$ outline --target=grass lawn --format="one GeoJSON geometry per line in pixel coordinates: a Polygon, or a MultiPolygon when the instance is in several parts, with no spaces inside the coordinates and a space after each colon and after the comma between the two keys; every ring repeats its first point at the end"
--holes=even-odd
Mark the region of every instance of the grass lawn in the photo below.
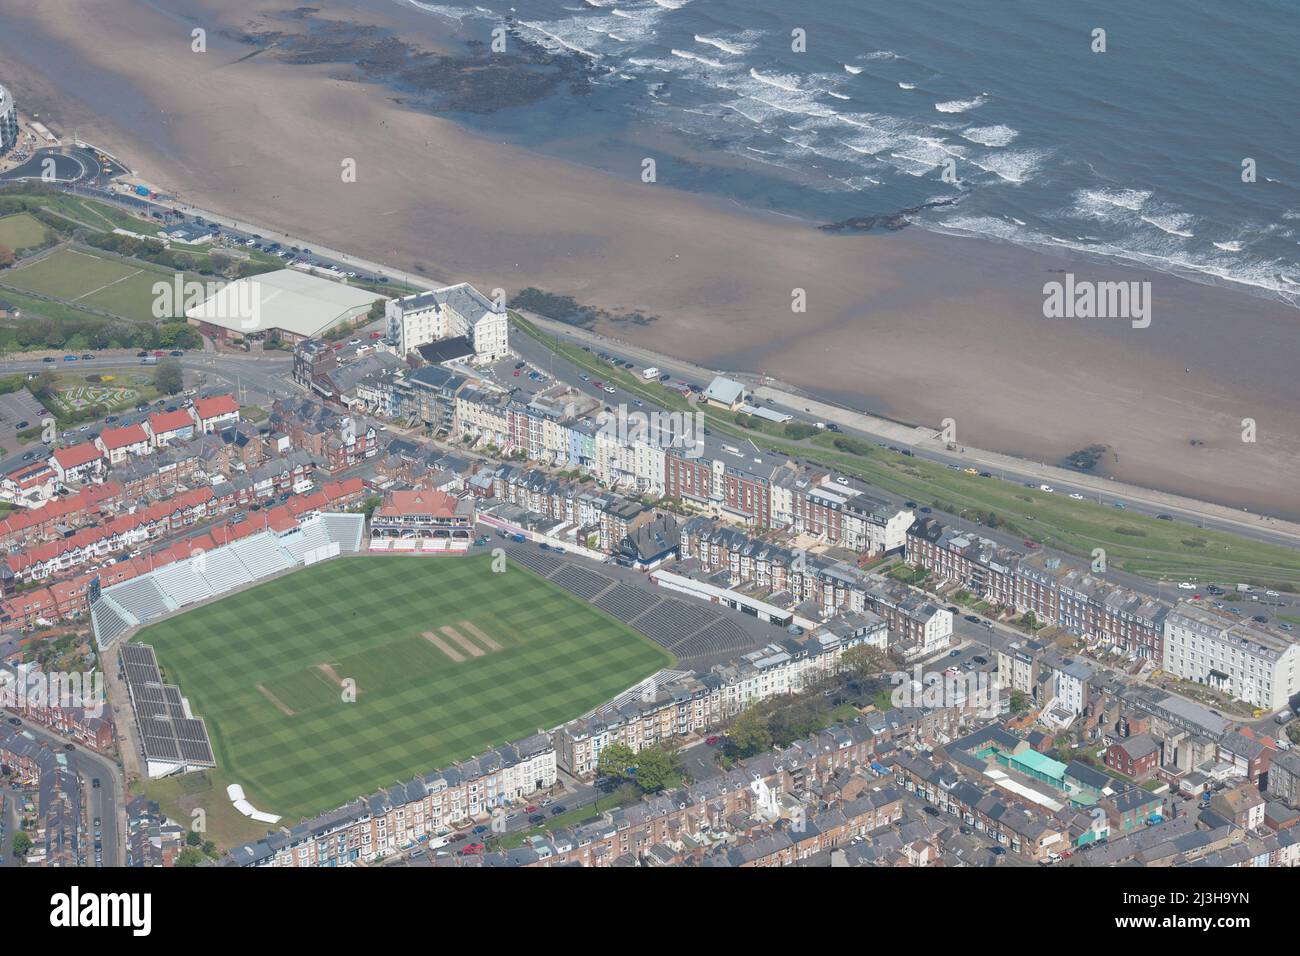
{"type": "Polygon", "coordinates": [[[54,234],[52,230],[29,213],[24,212],[0,217],[0,244],[14,250],[34,248],[42,245],[45,241],[47,234],[54,234]]]}
{"type": "Polygon", "coordinates": [[[473,558],[349,557],[307,568],[144,629],[137,639],[153,645],[170,681],[178,683],[197,714],[206,720],[224,780],[241,783],[254,806],[294,820],[576,717],[672,662],[670,655],[629,628],[513,562],[501,573],[493,573],[487,555],[473,558]],[[346,703],[339,681],[355,681],[356,700],[346,703]]]}
{"type": "MultiPolygon", "coordinates": [[[[1155,580],[1190,580],[1194,582],[1248,583],[1293,591],[1300,590],[1300,551],[1246,539],[1230,533],[1200,529],[1183,521],[1164,521],[1093,501],[1081,501],[995,478],[983,478],[878,447],[870,441],[827,433],[799,442],[777,437],[781,426],[740,427],[733,416],[701,405],[706,423],[712,430],[755,441],[759,446],[820,463],[932,508],[941,521],[947,512],[975,517],[992,513],[1000,520],[999,530],[1090,560],[1094,548],[1104,548],[1109,566],[1155,580]]],[[[512,310],[509,315],[517,329],[599,378],[669,410],[694,409],[680,395],[625,369],[618,369],[580,348],[542,331],[512,310]]]]}
{"type": "Polygon", "coordinates": [[[128,319],[152,321],[153,285],[160,281],[171,283],[174,272],[141,260],[123,260],[81,249],[63,248],[38,261],[5,274],[7,284],[60,299],[67,302],[104,310],[128,319]]]}

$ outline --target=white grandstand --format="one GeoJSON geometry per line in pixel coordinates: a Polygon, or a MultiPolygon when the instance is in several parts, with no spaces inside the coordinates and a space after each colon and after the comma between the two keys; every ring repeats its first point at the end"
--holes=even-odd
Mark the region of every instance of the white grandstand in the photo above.
{"type": "Polygon", "coordinates": [[[264,531],[220,548],[213,549],[105,589],[89,609],[99,649],[105,649],[126,632],[172,612],[299,565],[308,565],[345,553],[359,552],[364,530],[364,518],[361,514],[332,513],[315,514],[287,532],[264,531]]]}

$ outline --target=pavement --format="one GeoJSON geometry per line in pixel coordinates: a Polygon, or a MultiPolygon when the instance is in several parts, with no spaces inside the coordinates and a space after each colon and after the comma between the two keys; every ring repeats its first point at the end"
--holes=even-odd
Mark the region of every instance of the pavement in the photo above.
{"type": "MultiPolygon", "coordinates": [[[[93,865],[93,819],[100,816],[102,823],[103,865],[108,867],[125,865],[125,850],[123,842],[126,826],[125,805],[126,801],[120,768],[113,758],[101,755],[78,744],[73,744],[73,750],[67,751],[69,766],[81,777],[87,810],[88,844],[86,851],[87,865],[93,865]],[[97,789],[93,787],[93,779],[99,779],[102,785],[97,789]]],[[[20,728],[54,749],[65,749],[70,740],[29,720],[24,720],[20,728]]]]}
{"type": "MultiPolygon", "coordinates": [[[[1221,530],[1252,539],[1294,548],[1300,547],[1300,524],[1099,477],[968,446],[949,451],[936,428],[912,426],[813,399],[767,377],[718,372],[531,313],[520,312],[540,329],[569,343],[611,353],[632,361],[639,367],[657,366],[665,374],[704,386],[718,373],[749,384],[757,397],[773,407],[805,421],[834,422],[847,434],[914,450],[916,456],[939,463],[990,471],[1006,480],[1050,485],[1062,494],[1077,493],[1106,502],[1120,501],[1133,510],[1147,514],[1168,513],[1202,527],[1221,530]]],[[[512,346],[524,351],[522,335],[512,337],[512,346]]],[[[539,344],[531,342],[538,352],[547,351],[539,344]]],[[[556,369],[570,364],[556,360],[556,369]]]]}

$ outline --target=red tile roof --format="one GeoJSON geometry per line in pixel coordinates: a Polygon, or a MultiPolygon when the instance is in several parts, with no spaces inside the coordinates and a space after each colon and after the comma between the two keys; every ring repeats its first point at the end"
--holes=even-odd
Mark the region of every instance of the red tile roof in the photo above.
{"type": "Polygon", "coordinates": [[[107,428],[100,434],[100,440],[108,451],[124,448],[134,444],[147,443],[149,439],[142,425],[137,424],[119,428],[107,428]]]}
{"type": "Polygon", "coordinates": [[[65,471],[99,459],[104,455],[97,446],[89,442],[84,442],[79,444],[55,450],[53,457],[65,471]]]}
{"type": "Polygon", "coordinates": [[[226,394],[197,399],[193,405],[200,420],[204,420],[231,413],[236,413],[240,410],[240,406],[232,394],[226,394]]]}
{"type": "Polygon", "coordinates": [[[194,427],[194,420],[187,410],[179,409],[174,412],[163,412],[150,415],[148,421],[152,432],[155,436],[194,427]]]}
{"type": "Polygon", "coordinates": [[[391,491],[387,501],[378,513],[385,515],[428,515],[440,517],[453,517],[456,511],[457,498],[444,492],[436,490],[416,490],[391,491]]]}

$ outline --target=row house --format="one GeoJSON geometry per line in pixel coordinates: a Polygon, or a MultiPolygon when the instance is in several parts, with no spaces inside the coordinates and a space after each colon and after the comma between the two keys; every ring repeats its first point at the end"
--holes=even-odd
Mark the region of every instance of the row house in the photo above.
{"type": "Polygon", "coordinates": [[[193,416],[198,425],[200,433],[207,434],[217,432],[240,421],[240,405],[232,394],[220,394],[196,399],[192,407],[193,416]]]}
{"type": "Polygon", "coordinates": [[[506,392],[468,384],[456,395],[455,402],[456,431],[459,435],[481,441],[506,453],[514,450],[511,440],[510,401],[506,392]]]}
{"type": "Polygon", "coordinates": [[[671,447],[665,451],[663,493],[668,497],[693,501],[708,508],[715,516],[725,515],[750,527],[763,528],[772,527],[772,498],[773,470],[760,471],[745,464],[747,460],[737,448],[733,456],[729,446],[723,446],[723,453],[735,460],[718,457],[694,456],[691,450],[671,447]]]}
{"type": "Polygon", "coordinates": [[[1032,612],[1037,619],[1093,642],[1107,645],[1136,659],[1160,659],[1163,653],[1163,636],[1167,605],[1066,564],[1059,558],[1041,553],[1021,554],[974,535],[954,532],[932,517],[916,521],[907,531],[906,560],[966,589],[995,606],[1011,608],[1017,613],[1032,612]]]}
{"type": "Polygon", "coordinates": [[[19,664],[14,667],[0,667],[0,699],[6,707],[30,721],[52,730],[76,742],[100,752],[109,752],[113,744],[113,724],[110,706],[106,700],[87,708],[84,699],[67,700],[56,696],[51,700],[49,694],[35,695],[21,692],[21,688],[31,686],[32,678],[45,679],[34,664],[19,664]]]}
{"type": "Polygon", "coordinates": [[[95,440],[95,444],[107,458],[110,466],[118,466],[132,457],[138,457],[150,454],[154,447],[147,432],[141,423],[118,428],[105,428],[95,440]]]}
{"type": "Polygon", "coordinates": [[[881,759],[881,763],[891,772],[897,785],[945,813],[951,815],[1013,853],[1034,861],[1045,861],[1049,853],[1058,852],[1068,844],[1068,829],[1056,819],[1039,816],[1036,807],[1018,805],[1006,791],[966,777],[951,765],[936,763],[926,757],[900,752],[881,759]]]}
{"type": "Polygon", "coordinates": [[[97,482],[102,480],[105,472],[105,455],[93,442],[84,442],[79,444],[56,449],[49,460],[59,484],[65,486],[75,483],[97,482]]]}
{"type": "Polygon", "coordinates": [[[814,683],[839,672],[844,650],[863,644],[882,648],[885,642],[885,623],[871,615],[848,615],[835,624],[796,638],[787,638],[701,673],[688,673],[648,683],[614,700],[588,717],[569,722],[553,734],[559,766],[571,775],[588,779],[596,773],[600,753],[611,744],[623,744],[635,752],[676,737],[683,737],[718,725],[749,706],[772,697],[798,693],[814,683]]]}
{"type": "Polygon", "coordinates": [[[928,656],[947,646],[951,642],[953,631],[953,616],[948,610],[933,603],[922,593],[900,582],[872,576],[862,585],[866,607],[886,620],[903,657],[908,660],[928,656]]]}
{"type": "Polygon", "coordinates": [[[156,448],[164,447],[175,442],[186,442],[194,437],[197,425],[194,418],[187,409],[178,409],[170,412],[166,411],[150,414],[145,420],[144,425],[149,434],[152,445],[156,448]]]}
{"type": "Polygon", "coordinates": [[[54,498],[41,507],[15,511],[0,520],[0,544],[9,546],[38,541],[55,534],[60,526],[76,527],[97,521],[101,514],[110,512],[123,500],[129,496],[121,485],[113,480],[99,484],[89,485],[72,495],[54,498]]]}
{"type": "Polygon", "coordinates": [[[296,867],[343,866],[367,863],[414,847],[421,841],[527,800],[531,795],[551,789],[557,780],[554,748],[546,734],[537,734],[380,792],[231,851],[225,861],[227,865],[296,867]]]}
{"type": "MultiPolygon", "coordinates": [[[[572,841],[557,845],[541,865],[580,864],[584,866],[610,866],[617,860],[645,861],[657,846],[680,848],[708,845],[724,839],[726,845],[766,838],[777,821],[797,820],[799,829],[816,834],[808,825],[822,810],[811,805],[814,794],[835,790],[832,781],[870,765],[874,751],[871,733],[860,725],[837,725],[778,751],[748,759],[726,773],[675,792],[645,799],[639,803],[609,812],[600,820],[572,829],[572,841]]],[[[854,805],[851,827],[839,832],[844,841],[902,818],[902,795],[894,793],[854,805]]],[[[854,789],[855,802],[867,794],[854,789]]],[[[827,834],[839,826],[825,826],[827,834]]]]}
{"type": "Polygon", "coordinates": [[[24,509],[35,509],[40,507],[55,495],[58,485],[57,473],[47,460],[20,463],[0,477],[0,499],[24,509]]]}

